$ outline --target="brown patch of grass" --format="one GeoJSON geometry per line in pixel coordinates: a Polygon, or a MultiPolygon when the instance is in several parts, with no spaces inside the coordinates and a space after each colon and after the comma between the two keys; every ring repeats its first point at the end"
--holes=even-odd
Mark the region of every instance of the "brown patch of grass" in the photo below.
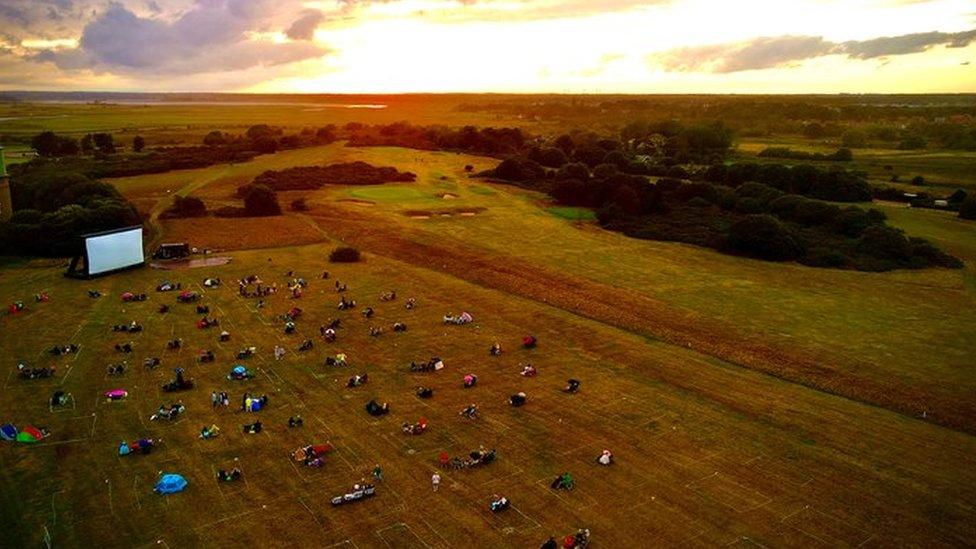
{"type": "Polygon", "coordinates": [[[221,218],[213,217],[190,219],[173,219],[161,221],[162,229],[167,239],[175,241],[186,241],[197,247],[225,250],[232,250],[280,246],[285,243],[289,245],[300,245],[325,241],[323,235],[312,226],[295,216],[285,215],[279,216],[252,218],[221,218]]]}

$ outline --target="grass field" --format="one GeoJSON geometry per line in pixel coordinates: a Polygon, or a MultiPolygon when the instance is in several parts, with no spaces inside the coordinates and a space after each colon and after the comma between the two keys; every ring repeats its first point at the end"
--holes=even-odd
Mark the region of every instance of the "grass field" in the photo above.
{"type": "Polygon", "coordinates": [[[390,148],[350,148],[337,144],[264,156],[243,164],[112,180],[150,218],[155,240],[188,238],[194,245],[222,249],[234,260],[227,266],[170,272],[142,269],[88,282],[64,280],[58,263],[13,261],[0,266],[0,300],[7,302],[46,290],[53,299],[17,315],[0,314],[0,347],[8,364],[0,401],[0,420],[48,426],[54,435],[36,447],[0,445],[0,482],[18,489],[0,491],[6,545],[38,545],[46,525],[57,546],[303,545],[357,547],[456,547],[461,539],[486,547],[530,547],[586,525],[598,547],[754,545],[769,546],[960,546],[976,537],[976,410],[971,350],[976,347],[976,236],[972,225],[942,214],[883,206],[892,223],[940,245],[967,262],[966,269],[871,274],[758,262],[678,244],[634,240],[598,229],[585,211],[553,207],[538,194],[467,177],[464,165],[483,171],[497,161],[471,156],[390,148]],[[280,193],[282,205],[304,195],[311,210],[268,219],[157,221],[172,194],[200,196],[210,207],[235,203],[234,189],[266,169],[357,160],[417,173],[417,183],[280,193]],[[233,283],[214,291],[199,286],[207,275],[231,280],[253,273],[284,286],[288,270],[310,281],[309,292],[297,302],[275,294],[264,308],[237,296],[233,283]],[[213,389],[271,395],[262,435],[245,436],[237,429],[253,415],[209,409],[213,389]],[[151,289],[167,276],[198,290],[233,340],[219,344],[216,331],[196,330],[194,308],[151,289]],[[185,367],[199,387],[180,395],[189,411],[174,424],[147,421],[154,408],[170,399],[158,389],[177,365],[185,367]],[[440,450],[459,455],[483,445],[498,448],[499,461],[481,470],[443,472],[443,488],[434,494],[429,483],[440,450]],[[385,472],[376,499],[334,509],[327,502],[380,463],[385,472]],[[325,440],[338,447],[322,469],[296,468],[287,455],[298,446],[325,440]],[[241,386],[224,379],[237,348],[257,344],[256,378],[241,386]],[[159,471],[179,472],[191,480],[187,492],[163,498],[149,492],[159,471]],[[117,442],[142,436],[162,437],[160,449],[149,456],[116,457],[117,442]],[[121,378],[106,377],[114,343],[132,339],[131,369],[121,378]],[[13,364],[20,359],[59,368],[53,380],[17,380],[13,364]],[[339,313],[331,282],[318,279],[323,268],[348,285],[358,310],[339,313]],[[366,251],[362,264],[328,265],[327,252],[341,242],[366,251]],[[448,368],[435,374],[409,374],[407,363],[441,355],[448,368]],[[293,305],[304,309],[296,335],[285,335],[277,317],[293,305]],[[317,338],[317,327],[331,317],[343,318],[338,342],[329,344],[317,338]],[[218,485],[212,473],[235,464],[245,470],[244,482],[218,485]],[[375,421],[362,408],[369,398],[391,401],[391,415],[375,421]],[[579,481],[573,492],[554,492],[547,481],[567,470],[579,481]],[[46,400],[59,386],[75,395],[66,410],[50,410],[46,400]],[[407,438],[398,427],[423,416],[431,422],[429,433],[407,438]],[[487,511],[488,499],[498,492],[510,497],[514,508],[496,516],[487,511]],[[475,316],[472,326],[443,326],[441,315],[466,310],[475,316]],[[135,319],[144,324],[144,333],[118,338],[110,326],[135,319]],[[51,358],[44,349],[71,341],[83,345],[78,355],[51,358]],[[97,396],[114,386],[129,389],[129,400],[111,405],[97,396]],[[478,402],[484,418],[467,424],[456,414],[468,402],[478,402]],[[613,448],[619,462],[607,469],[592,464],[602,448],[613,448]],[[347,352],[351,365],[338,370],[322,365],[326,355],[347,352]],[[127,290],[150,293],[147,303],[123,304],[117,296],[127,290]],[[223,430],[215,441],[198,440],[199,428],[215,421],[223,430]],[[345,389],[345,378],[366,371],[371,377],[365,388],[345,389]],[[573,397],[558,391],[569,376],[582,380],[583,390],[573,397]],[[504,399],[520,389],[530,396],[525,408],[509,408],[504,399]],[[528,332],[540,336],[537,350],[521,350],[517,342],[528,332]],[[530,380],[517,375],[522,361],[536,364],[541,374],[530,380]],[[422,384],[436,388],[431,401],[415,399],[412,388],[422,384]],[[216,364],[196,364],[195,352],[214,348],[216,364]],[[186,339],[183,352],[163,350],[173,336],[186,339]],[[157,370],[140,367],[142,356],[162,356],[157,370]],[[478,387],[461,389],[462,375],[477,373],[478,387]],[[289,430],[283,423],[298,412],[306,426],[289,430]],[[306,335],[317,344],[303,355],[295,348],[306,335]],[[400,300],[381,304],[379,293],[394,289],[400,300]],[[289,349],[281,362],[270,356],[274,344],[289,349]],[[486,352],[495,340],[506,350],[496,359],[486,352]],[[357,312],[368,304],[378,312],[370,322],[357,312]],[[372,323],[388,330],[376,339],[366,332],[372,323]],[[389,332],[395,320],[409,325],[406,334],[389,332]],[[101,300],[86,297],[89,287],[104,291],[101,300]],[[406,297],[417,297],[418,308],[404,310],[406,297]]]}
{"type": "MultiPolygon", "coordinates": [[[[854,158],[853,162],[812,162],[825,167],[840,167],[866,172],[872,183],[897,186],[906,190],[931,192],[940,196],[947,195],[960,188],[968,190],[976,189],[976,181],[972,178],[976,170],[976,153],[961,151],[929,150],[906,151],[894,149],[872,148],[853,149],[854,158]],[[907,184],[915,177],[920,175],[926,180],[926,187],[914,187],[907,184]],[[900,183],[890,183],[892,175],[898,175],[900,183]]],[[[839,145],[796,138],[777,137],[766,139],[745,138],[737,145],[742,157],[752,160],[789,164],[810,162],[784,159],[758,159],[754,156],[768,147],[788,147],[799,151],[818,152],[828,154],[836,151],[839,145]]]]}
{"type": "Polygon", "coordinates": [[[119,104],[45,103],[0,103],[0,135],[11,150],[17,150],[15,143],[29,143],[31,137],[45,130],[80,137],[87,132],[112,132],[117,144],[131,146],[132,137],[143,135],[148,146],[187,144],[201,144],[204,136],[212,130],[242,134],[253,124],[271,124],[281,128],[287,133],[295,133],[306,127],[318,128],[330,124],[341,126],[347,123],[386,124],[408,119],[415,124],[460,126],[471,124],[482,126],[520,126],[530,128],[534,124],[518,118],[458,111],[456,106],[465,99],[459,97],[455,100],[427,100],[422,97],[389,96],[380,98],[345,98],[333,104],[309,103],[257,103],[253,104],[173,103],[119,104]],[[377,103],[384,108],[355,108],[358,103],[377,103]]]}

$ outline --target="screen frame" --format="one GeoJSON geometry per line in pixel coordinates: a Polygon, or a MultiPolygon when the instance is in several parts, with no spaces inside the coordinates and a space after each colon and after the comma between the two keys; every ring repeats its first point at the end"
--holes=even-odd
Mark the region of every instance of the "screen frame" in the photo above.
{"type": "Polygon", "coordinates": [[[80,274],[85,278],[91,278],[98,277],[133,269],[141,267],[146,264],[145,253],[145,227],[142,225],[135,225],[109,230],[79,235],[78,239],[80,252],[72,262],[66,275],[69,276],[76,276],[80,274]],[[142,260],[141,262],[110,270],[102,271],[92,274],[89,268],[90,263],[88,255],[87,239],[92,238],[126,232],[130,232],[136,230],[142,231],[143,245],[142,260]],[[77,266],[79,259],[84,259],[84,269],[82,273],[78,273],[77,266]]]}

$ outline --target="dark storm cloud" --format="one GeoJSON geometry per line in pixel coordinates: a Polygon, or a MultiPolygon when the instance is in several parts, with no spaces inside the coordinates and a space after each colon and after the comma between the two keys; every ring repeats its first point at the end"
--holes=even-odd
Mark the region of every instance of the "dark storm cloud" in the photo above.
{"type": "Polygon", "coordinates": [[[930,32],[839,43],[828,41],[816,36],[795,36],[761,37],[738,43],[679,48],[652,55],[651,59],[670,71],[727,73],[780,67],[810,59],[830,55],[844,55],[853,59],[871,59],[923,52],[935,46],[962,48],[976,41],[976,30],[956,33],[930,32]]]}
{"type": "Polygon", "coordinates": [[[125,70],[146,73],[185,74],[239,70],[261,65],[278,65],[324,55],[325,51],[309,43],[273,43],[250,40],[247,32],[259,30],[268,23],[263,19],[274,3],[264,0],[196,0],[192,7],[173,20],[138,16],[120,3],[112,3],[84,27],[76,50],[46,51],[30,57],[34,61],[51,62],[63,69],[125,70]]]}

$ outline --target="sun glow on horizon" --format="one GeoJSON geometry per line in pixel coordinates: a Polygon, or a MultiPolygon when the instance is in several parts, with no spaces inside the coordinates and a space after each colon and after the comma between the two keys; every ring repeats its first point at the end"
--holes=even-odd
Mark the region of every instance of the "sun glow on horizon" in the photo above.
{"type": "MultiPolygon", "coordinates": [[[[87,87],[143,90],[358,93],[438,92],[681,93],[975,92],[976,14],[968,0],[743,0],[735,3],[710,0],[641,1],[637,0],[357,0],[277,0],[270,13],[237,14],[225,0],[197,3],[172,0],[183,7],[155,15],[140,7],[126,15],[153,31],[128,37],[145,51],[130,55],[110,35],[118,26],[84,27],[85,38],[31,36],[0,48],[15,54],[20,66],[0,59],[0,74],[10,75],[0,89],[20,87],[13,65],[42,83],[56,77],[53,86],[81,82],[87,87]],[[201,43],[179,55],[152,56],[184,41],[201,43]],[[155,39],[163,43],[158,47],[137,43],[155,39]],[[44,63],[57,65],[54,71],[41,71],[44,63]],[[213,26],[233,19],[222,32],[213,26]]],[[[124,1],[109,9],[125,12],[124,1]]]]}

